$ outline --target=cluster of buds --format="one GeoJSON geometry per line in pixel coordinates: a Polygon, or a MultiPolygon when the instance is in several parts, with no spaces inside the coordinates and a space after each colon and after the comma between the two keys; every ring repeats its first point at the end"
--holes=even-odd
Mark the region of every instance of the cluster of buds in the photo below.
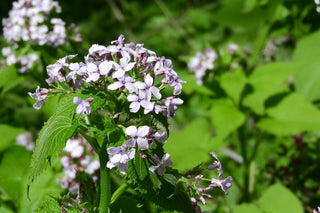
{"type": "Polygon", "coordinates": [[[220,161],[217,156],[214,152],[210,152],[211,155],[216,159],[213,163],[209,165],[207,169],[210,170],[217,170],[218,172],[218,178],[213,178],[209,179],[205,178],[202,174],[194,175],[187,175],[187,182],[188,182],[187,186],[189,194],[190,194],[191,200],[192,205],[194,206],[197,213],[201,213],[202,212],[200,207],[198,204],[199,202],[204,205],[206,204],[206,198],[212,198],[212,195],[210,194],[210,190],[220,187],[224,192],[226,194],[228,194],[228,189],[231,187],[232,177],[230,176],[224,179],[222,178],[223,172],[220,161]],[[205,182],[209,182],[209,185],[205,184],[205,182]]]}
{"type": "Polygon", "coordinates": [[[80,193],[78,194],[77,195],[75,200],[70,197],[71,196],[66,196],[66,201],[62,201],[61,203],[63,207],[61,208],[61,212],[63,213],[67,213],[67,210],[65,209],[71,208],[75,208],[80,211],[78,212],[85,213],[87,212],[87,209],[83,209],[81,205],[82,203],[83,205],[82,198],[81,200],[82,195],[80,193]]]}
{"type": "MultiPolygon", "coordinates": [[[[47,73],[49,77],[46,81],[52,88],[45,90],[50,94],[56,94],[59,87],[63,91],[67,90],[74,91],[84,88],[95,87],[101,91],[106,93],[111,94],[115,97],[125,97],[126,101],[130,102],[129,108],[131,113],[136,113],[143,109],[144,114],[161,113],[168,118],[174,116],[177,109],[183,102],[180,98],[174,97],[181,93],[182,86],[181,85],[182,81],[172,67],[172,61],[162,57],[157,57],[154,52],[144,48],[142,44],[135,45],[134,43],[124,44],[124,36],[120,35],[118,39],[114,41],[107,47],[100,45],[94,45],[89,49],[89,53],[85,58],[84,62],[76,63],[69,63],[69,60],[77,56],[75,55],[69,55],[60,59],[54,64],[47,66],[47,73]],[[172,95],[170,95],[170,88],[172,88],[172,95]]],[[[77,99],[75,103],[82,106],[79,108],[87,110],[77,110],[78,114],[89,113],[88,104],[91,99],[86,101],[77,99]]],[[[39,95],[39,91],[46,89],[37,89],[36,93],[30,93],[31,97],[37,100],[36,106],[44,106],[44,100],[43,95],[39,95]]],[[[119,112],[114,112],[115,115],[119,112]]]]}
{"type": "Polygon", "coordinates": [[[35,144],[33,141],[33,136],[31,132],[27,131],[27,132],[20,134],[16,137],[16,143],[17,145],[25,147],[27,150],[32,151],[34,150],[35,144]]]}
{"type": "Polygon", "coordinates": [[[9,47],[6,47],[2,49],[2,55],[6,57],[6,62],[9,66],[12,65],[17,65],[18,67],[18,72],[23,73],[28,72],[26,71],[30,70],[33,65],[33,63],[37,61],[38,60],[38,56],[34,53],[32,53],[22,56],[16,56],[14,51],[9,47]]]}
{"type": "Polygon", "coordinates": [[[55,180],[60,184],[63,189],[67,189],[73,194],[77,194],[79,191],[79,183],[76,179],[77,172],[84,172],[92,176],[93,181],[96,181],[98,178],[98,174],[100,169],[100,165],[99,161],[94,159],[94,157],[96,154],[90,145],[86,141],[83,137],[79,137],[76,139],[69,139],[66,144],[65,148],[63,150],[65,155],[60,160],[63,167],[63,172],[64,170],[65,176],[61,179],[55,180]]]}
{"type": "MultiPolygon", "coordinates": [[[[154,141],[159,143],[163,143],[167,140],[167,136],[165,132],[161,130],[155,133],[152,127],[146,126],[134,127],[136,126],[130,126],[124,130],[129,139],[122,144],[124,145],[117,147],[108,147],[107,151],[109,155],[109,160],[107,164],[107,168],[111,169],[119,165],[119,171],[123,174],[125,174],[127,169],[128,169],[127,162],[133,159],[135,155],[136,149],[137,147],[140,151],[140,156],[143,158],[147,157],[144,152],[150,148],[154,141]]],[[[155,153],[152,158],[154,165],[150,166],[149,170],[153,172],[157,171],[159,175],[162,175],[166,172],[165,167],[171,165],[172,163],[170,159],[170,155],[167,153],[162,157],[162,161],[155,153]]]]}

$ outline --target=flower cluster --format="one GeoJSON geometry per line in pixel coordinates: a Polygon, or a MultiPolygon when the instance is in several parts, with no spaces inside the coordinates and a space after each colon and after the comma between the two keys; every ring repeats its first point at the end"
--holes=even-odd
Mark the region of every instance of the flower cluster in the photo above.
{"type": "MultiPolygon", "coordinates": [[[[3,28],[3,34],[7,42],[13,47],[6,47],[2,49],[2,54],[6,57],[6,61],[8,65],[16,64],[19,68],[19,72],[22,73],[29,71],[33,63],[38,60],[38,56],[34,53],[30,53],[26,55],[18,55],[13,52],[18,52],[19,48],[23,48],[24,44],[31,44],[43,46],[44,45],[55,47],[68,44],[68,32],[73,30],[75,36],[74,40],[79,43],[82,39],[78,28],[72,23],[67,29],[65,26],[65,22],[61,19],[53,16],[53,15],[62,11],[57,1],[49,0],[19,0],[13,3],[13,8],[9,13],[9,17],[2,20],[3,28]]],[[[21,51],[25,53],[25,50],[21,51]]]]}
{"type": "MultiPolygon", "coordinates": [[[[172,61],[162,57],[157,57],[155,53],[143,47],[143,44],[133,44],[135,43],[124,44],[124,36],[120,35],[118,39],[114,41],[107,47],[95,44],[90,48],[87,56],[85,56],[84,62],[76,63],[71,63],[68,61],[77,55],[69,55],[60,59],[54,64],[47,66],[47,73],[49,77],[46,81],[53,89],[59,87],[65,90],[70,90],[74,91],[83,88],[95,87],[106,93],[111,94],[115,97],[119,97],[124,96],[129,103],[130,112],[137,113],[142,109],[145,114],[153,113],[157,114],[161,113],[167,117],[172,117],[177,109],[183,102],[180,98],[174,97],[181,93],[182,86],[181,85],[182,81],[172,67],[172,61]]],[[[44,102],[44,96],[39,93],[42,89],[37,89],[36,93],[30,93],[31,97],[37,100],[36,106],[43,106],[44,102]]],[[[81,110],[77,110],[78,114],[85,112],[89,113],[88,104],[77,99],[76,104],[81,104],[81,110]]],[[[56,90],[45,89],[46,92],[56,93],[56,90]]]]}
{"type": "MultiPolygon", "coordinates": [[[[155,133],[152,127],[146,126],[134,127],[136,126],[130,126],[126,128],[125,132],[129,139],[123,143],[123,145],[116,147],[108,147],[107,151],[109,155],[109,160],[107,164],[107,168],[111,169],[119,165],[119,171],[123,174],[125,174],[127,169],[128,169],[127,162],[133,159],[135,155],[136,149],[137,147],[141,151],[140,153],[141,157],[145,158],[147,156],[143,152],[149,149],[152,145],[154,141],[161,143],[165,142],[167,140],[167,136],[165,132],[161,130],[155,133]]],[[[149,170],[153,172],[157,171],[159,175],[163,175],[165,172],[165,167],[171,165],[172,163],[170,159],[170,155],[166,153],[162,158],[162,161],[156,154],[152,158],[155,165],[151,166],[149,170]]]]}
{"type": "Polygon", "coordinates": [[[215,152],[210,152],[211,155],[216,159],[213,163],[209,165],[207,169],[210,170],[217,170],[218,172],[218,178],[216,179],[214,178],[210,179],[204,178],[203,174],[193,175],[187,175],[188,181],[187,187],[190,194],[191,200],[192,205],[195,207],[196,212],[201,212],[201,208],[198,204],[198,202],[202,203],[205,206],[206,202],[205,198],[212,198],[212,196],[209,191],[215,188],[219,187],[223,190],[225,194],[228,194],[228,189],[231,187],[232,177],[230,176],[224,179],[222,178],[223,172],[220,161],[217,156],[215,152]],[[204,182],[210,182],[210,184],[206,186],[202,186],[204,182]],[[189,181],[192,180],[192,182],[189,181]]]}
{"type": "Polygon", "coordinates": [[[204,53],[200,52],[197,53],[196,56],[193,57],[188,64],[188,67],[191,72],[195,73],[196,81],[198,85],[202,85],[203,83],[203,79],[206,73],[206,70],[212,70],[214,67],[214,63],[217,59],[218,57],[214,49],[210,48],[206,48],[204,51],[204,53]]]}
{"type": "Polygon", "coordinates": [[[314,0],[314,1],[316,5],[316,10],[319,14],[320,12],[320,0],[314,0]]]}
{"type": "Polygon", "coordinates": [[[79,190],[79,183],[76,179],[77,172],[84,172],[92,176],[93,181],[96,181],[98,178],[98,174],[100,167],[99,161],[95,160],[94,157],[96,154],[90,145],[86,141],[84,138],[80,137],[76,139],[69,139],[66,144],[65,148],[63,150],[65,154],[61,159],[61,164],[62,164],[65,175],[62,179],[55,180],[60,184],[63,189],[67,189],[73,194],[77,194],[79,190]]]}
{"type": "Polygon", "coordinates": [[[18,72],[23,73],[27,72],[32,67],[33,63],[37,61],[38,60],[38,56],[34,53],[32,53],[22,56],[16,56],[14,52],[10,47],[6,47],[2,49],[2,55],[6,57],[6,62],[9,66],[10,65],[16,64],[19,68],[18,67],[18,72]]]}
{"type": "Polygon", "coordinates": [[[60,14],[61,9],[57,1],[50,0],[19,0],[13,3],[13,8],[9,13],[9,17],[2,20],[4,36],[9,43],[13,44],[17,43],[21,41],[26,41],[41,45],[57,46],[61,45],[66,44],[67,40],[65,25],[65,23],[62,19],[58,18],[53,18],[49,19],[49,15],[55,12],[60,14]],[[47,23],[50,23],[49,27],[47,23]]]}
{"type": "Polygon", "coordinates": [[[34,150],[35,144],[33,141],[33,136],[31,132],[27,131],[27,132],[20,134],[16,137],[16,144],[20,146],[24,146],[27,150],[32,151],[34,150]]]}

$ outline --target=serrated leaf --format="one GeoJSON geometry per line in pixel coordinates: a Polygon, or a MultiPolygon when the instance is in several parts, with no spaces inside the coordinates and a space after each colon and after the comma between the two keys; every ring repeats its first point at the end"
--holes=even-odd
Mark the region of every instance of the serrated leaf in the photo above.
{"type": "Polygon", "coordinates": [[[263,119],[257,123],[257,126],[263,130],[273,134],[280,135],[292,135],[300,133],[304,131],[315,131],[320,130],[320,111],[303,97],[300,94],[292,93],[286,97],[276,106],[267,110],[268,117],[263,119]]]}
{"type": "Polygon", "coordinates": [[[139,152],[136,152],[135,155],[134,159],[129,163],[129,170],[127,173],[130,177],[137,181],[142,181],[147,177],[148,173],[148,171],[145,160],[140,156],[139,152]]]}
{"type": "Polygon", "coordinates": [[[33,182],[35,177],[41,174],[48,164],[48,159],[53,155],[59,152],[59,150],[63,148],[66,142],[73,134],[77,127],[73,125],[73,118],[75,111],[77,105],[73,104],[73,96],[65,96],[60,102],[56,112],[45,124],[41,130],[39,137],[36,142],[36,146],[33,154],[31,164],[30,183],[33,182]]]}
{"type": "Polygon", "coordinates": [[[39,207],[34,210],[34,213],[61,213],[61,208],[57,200],[50,196],[46,196],[45,198],[39,207]]]}
{"type": "Polygon", "coordinates": [[[235,107],[231,100],[227,99],[218,99],[220,100],[215,100],[212,105],[212,109],[210,111],[211,117],[211,121],[215,129],[216,134],[216,138],[222,140],[235,130],[245,122],[245,115],[235,107]]]}
{"type": "Polygon", "coordinates": [[[267,99],[273,95],[284,92],[288,91],[288,87],[285,82],[291,76],[296,72],[296,66],[292,63],[273,63],[271,64],[263,65],[254,70],[252,74],[248,79],[248,83],[252,86],[254,91],[250,94],[245,97],[243,101],[243,105],[248,107],[252,109],[256,113],[261,115],[265,112],[265,108],[264,104],[267,99]]]}
{"type": "Polygon", "coordinates": [[[237,104],[239,103],[240,97],[243,90],[246,84],[247,78],[246,80],[246,76],[241,67],[233,72],[229,72],[222,74],[220,80],[220,84],[221,86],[232,100],[237,104]]]}
{"type": "Polygon", "coordinates": [[[259,201],[260,207],[263,212],[270,213],[286,212],[295,213],[303,213],[303,208],[301,203],[298,199],[290,190],[279,184],[275,184],[267,189],[262,196],[259,201]]]}
{"type": "Polygon", "coordinates": [[[152,183],[153,187],[153,189],[157,190],[160,189],[161,185],[161,182],[158,177],[156,173],[150,172],[149,173],[149,178],[152,183]]]}

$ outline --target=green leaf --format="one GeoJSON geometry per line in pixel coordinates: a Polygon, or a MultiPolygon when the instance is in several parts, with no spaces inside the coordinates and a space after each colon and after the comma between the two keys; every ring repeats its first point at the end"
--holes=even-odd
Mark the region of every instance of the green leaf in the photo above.
{"type": "Polygon", "coordinates": [[[50,196],[46,196],[44,200],[41,203],[38,208],[36,208],[34,212],[37,213],[62,213],[61,208],[57,200],[50,196]]]}
{"type": "Polygon", "coordinates": [[[15,144],[15,137],[24,132],[24,129],[22,128],[18,128],[14,127],[4,124],[0,124],[0,133],[1,137],[0,150],[1,152],[3,150],[12,144],[15,144]]]}
{"type": "Polygon", "coordinates": [[[127,174],[132,178],[135,180],[139,181],[143,181],[147,176],[148,175],[148,171],[147,166],[145,160],[141,157],[139,152],[137,151],[133,160],[131,161],[130,162],[128,167],[129,167],[127,174]]]}
{"type": "Polygon", "coordinates": [[[23,147],[17,146],[12,146],[5,151],[2,156],[0,167],[0,191],[1,199],[8,200],[14,200],[18,201],[22,195],[20,188],[21,189],[24,177],[25,177],[29,168],[29,162],[32,154],[23,147]]]}
{"type": "Polygon", "coordinates": [[[320,130],[320,111],[303,97],[300,94],[292,93],[286,97],[276,106],[267,110],[267,113],[269,117],[265,118],[258,122],[257,126],[263,130],[273,134],[280,135],[292,135],[300,133],[304,131],[315,131],[320,130]]]}
{"type": "Polygon", "coordinates": [[[246,84],[247,78],[246,80],[246,76],[241,67],[238,69],[237,69],[233,72],[229,72],[222,74],[221,78],[220,79],[220,84],[221,86],[232,100],[237,104],[238,104],[241,96],[241,94],[246,84]]]}
{"type": "Polygon", "coordinates": [[[267,213],[289,212],[292,213],[304,213],[303,208],[301,203],[298,199],[290,190],[279,184],[275,184],[270,187],[266,190],[262,196],[259,201],[261,210],[262,210],[267,213]]]}
{"type": "Polygon", "coordinates": [[[73,104],[73,96],[66,96],[61,100],[56,112],[41,129],[39,137],[36,142],[36,146],[33,154],[31,164],[30,183],[33,182],[34,178],[40,174],[46,167],[51,156],[57,153],[64,147],[65,143],[73,134],[77,127],[73,125],[73,118],[75,111],[77,105],[73,104]]]}
{"type": "Polygon", "coordinates": [[[314,61],[307,60],[305,61],[300,63],[296,63],[299,70],[294,76],[294,85],[297,93],[298,93],[306,97],[307,100],[311,101],[315,101],[320,99],[320,83],[319,85],[320,77],[320,63],[318,60],[314,61]]]}
{"type": "Polygon", "coordinates": [[[249,203],[251,204],[246,203],[244,203],[242,204],[237,206],[233,209],[233,213],[262,213],[262,212],[256,205],[249,203]]]}
{"type": "Polygon", "coordinates": [[[211,121],[215,129],[216,135],[216,140],[222,140],[244,123],[246,118],[244,114],[235,107],[231,100],[227,99],[218,99],[220,100],[215,100],[212,105],[212,109],[210,111],[211,117],[211,121]]]}
{"type": "Polygon", "coordinates": [[[23,79],[23,78],[19,76],[18,77],[17,70],[14,66],[7,66],[5,70],[3,72],[1,69],[0,74],[0,87],[1,95],[2,95],[11,89],[17,86],[23,79]]]}
{"type": "Polygon", "coordinates": [[[320,30],[319,30],[303,38],[298,42],[293,54],[293,60],[298,68],[299,71],[295,74],[294,79],[294,85],[296,89],[297,93],[306,96],[307,100],[314,101],[320,99],[320,84],[318,83],[320,80],[320,63],[318,59],[320,52],[320,30]]]}
{"type": "Polygon", "coordinates": [[[293,55],[293,60],[297,62],[300,61],[313,61],[318,60],[318,56],[320,55],[320,45],[319,47],[320,41],[320,30],[319,30],[315,32],[311,34],[310,34],[298,41],[295,49],[293,55]]]}
{"type": "Polygon", "coordinates": [[[288,91],[288,87],[285,82],[286,80],[296,72],[296,66],[292,63],[273,63],[271,64],[263,65],[254,70],[252,74],[249,78],[248,83],[252,86],[254,91],[250,94],[245,97],[243,101],[243,105],[248,107],[252,109],[255,113],[259,114],[263,114],[265,110],[264,104],[267,99],[272,96],[279,93],[288,91]]]}
{"type": "Polygon", "coordinates": [[[208,160],[210,148],[212,148],[210,129],[210,126],[206,119],[198,118],[186,126],[182,131],[178,131],[171,134],[164,146],[164,148],[172,157],[173,164],[172,166],[180,170],[184,170],[189,169],[196,166],[200,163],[204,161],[208,160]]]}

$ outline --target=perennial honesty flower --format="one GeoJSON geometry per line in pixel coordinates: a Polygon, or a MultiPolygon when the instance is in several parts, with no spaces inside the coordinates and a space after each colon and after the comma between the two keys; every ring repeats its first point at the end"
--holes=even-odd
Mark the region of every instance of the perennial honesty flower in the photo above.
{"type": "MultiPolygon", "coordinates": [[[[173,69],[171,60],[156,56],[154,52],[144,48],[142,44],[133,44],[135,43],[124,44],[124,36],[120,35],[118,39],[112,42],[114,45],[104,46],[95,44],[90,47],[88,55],[84,57],[84,62],[75,63],[77,62],[70,63],[69,60],[73,59],[77,55],[69,55],[60,59],[54,64],[47,66],[47,73],[49,77],[46,81],[53,89],[55,85],[60,85],[68,90],[78,90],[82,88],[96,87],[104,91],[110,91],[116,96],[122,93],[130,103],[129,108],[131,113],[138,113],[142,107],[144,114],[155,113],[157,114],[161,112],[165,117],[173,117],[174,113],[183,102],[177,95],[181,93],[181,83],[184,83],[173,69]],[[161,92],[168,87],[173,87],[173,93],[171,96],[161,92]]],[[[50,92],[55,93],[54,89],[50,92]]],[[[40,100],[38,97],[33,98],[40,100]]]]}
{"type": "MultiPolygon", "coordinates": [[[[59,59],[56,63],[47,66],[47,73],[49,77],[46,81],[50,87],[46,96],[42,96],[41,89],[37,88],[36,93],[29,93],[37,102],[34,108],[39,108],[44,105],[44,102],[47,97],[61,93],[69,93],[73,94],[80,90],[87,90],[95,91],[109,101],[117,100],[117,104],[122,106],[112,110],[107,107],[103,108],[110,111],[111,117],[115,118],[121,113],[126,113],[129,111],[137,117],[152,121],[157,116],[166,118],[173,117],[180,104],[184,101],[177,97],[181,92],[183,82],[179,77],[173,68],[171,60],[162,57],[158,57],[156,53],[143,47],[144,44],[124,43],[125,37],[121,34],[117,40],[111,42],[111,45],[107,46],[95,44],[90,47],[87,54],[82,62],[70,62],[78,55],[69,55],[59,59]]],[[[119,166],[119,172],[124,173],[128,168],[126,163],[132,159],[137,148],[141,154],[148,151],[154,142],[161,143],[165,142],[167,138],[166,134],[155,125],[134,125],[128,126],[125,124],[125,133],[128,139],[119,147],[109,147],[107,151],[110,157],[106,166],[110,169],[119,166]]],[[[91,114],[90,103],[94,97],[90,97],[85,100],[80,97],[74,95],[73,103],[78,105],[76,110],[77,114],[91,114]]],[[[163,169],[161,165],[155,164],[162,174],[163,169]]],[[[163,160],[164,165],[168,165],[165,160],[163,160]]]]}
{"type": "Polygon", "coordinates": [[[61,8],[57,1],[49,0],[19,0],[14,2],[13,3],[13,7],[9,13],[9,17],[2,20],[3,30],[3,34],[8,43],[11,44],[11,47],[6,47],[2,49],[2,53],[6,58],[7,65],[17,64],[19,68],[18,72],[23,73],[29,71],[32,66],[33,62],[38,61],[38,56],[34,53],[30,53],[26,55],[16,55],[14,52],[18,50],[25,43],[42,46],[45,45],[55,47],[62,45],[67,45],[69,41],[68,35],[69,31],[73,30],[75,35],[74,41],[81,42],[81,36],[77,27],[73,23],[66,30],[65,23],[62,19],[56,17],[52,17],[54,13],[61,13],[61,8]]]}
{"type": "Polygon", "coordinates": [[[203,83],[203,79],[206,73],[206,70],[212,70],[214,67],[214,63],[217,59],[218,57],[215,51],[211,48],[206,48],[204,51],[204,53],[200,52],[197,53],[196,56],[193,57],[188,64],[189,71],[195,73],[196,81],[198,85],[202,85],[203,83]]]}
{"type": "Polygon", "coordinates": [[[77,138],[72,138],[67,141],[66,145],[63,150],[64,155],[60,161],[63,167],[63,171],[65,175],[62,179],[57,179],[56,182],[60,184],[63,189],[67,189],[73,194],[77,194],[79,191],[79,183],[76,179],[77,172],[84,172],[92,176],[92,180],[95,181],[98,179],[98,174],[100,167],[99,161],[94,159],[94,157],[96,154],[90,145],[86,141],[82,136],[77,138]]]}
{"type": "Polygon", "coordinates": [[[13,44],[17,43],[21,41],[26,41],[41,45],[57,46],[62,45],[67,43],[67,38],[65,26],[65,22],[59,18],[55,18],[49,19],[49,15],[54,12],[59,13],[61,12],[61,8],[57,1],[49,0],[19,0],[13,3],[13,8],[9,13],[9,17],[2,20],[3,30],[4,36],[9,43],[13,44]],[[49,27],[47,24],[48,21],[51,25],[49,27]]]}
{"type": "Polygon", "coordinates": [[[210,170],[217,170],[219,175],[217,179],[213,178],[210,180],[206,179],[202,174],[199,174],[195,176],[187,175],[187,187],[189,190],[192,205],[195,207],[196,212],[202,212],[200,207],[197,202],[201,202],[205,206],[206,202],[205,198],[212,198],[212,195],[207,192],[215,188],[219,187],[223,190],[225,194],[228,194],[228,189],[231,187],[232,177],[230,176],[224,179],[222,178],[223,172],[220,161],[215,152],[210,152],[211,155],[216,159],[213,163],[209,165],[207,169],[210,170]],[[206,186],[202,186],[204,181],[210,181],[210,184],[206,186]],[[194,182],[191,181],[193,178],[194,182]]]}

